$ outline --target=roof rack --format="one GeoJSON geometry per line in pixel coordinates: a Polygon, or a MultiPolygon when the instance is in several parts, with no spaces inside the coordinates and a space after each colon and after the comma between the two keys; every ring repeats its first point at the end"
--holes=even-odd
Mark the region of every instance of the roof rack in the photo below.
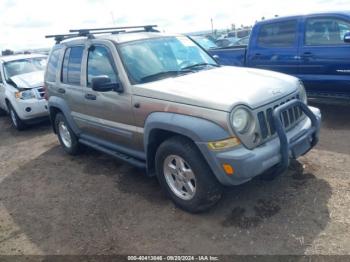
{"type": "Polygon", "coordinates": [[[158,26],[156,25],[143,25],[139,26],[134,26],[116,27],[99,28],[81,29],[73,29],[69,30],[69,32],[74,33],[84,33],[88,32],[90,33],[93,31],[101,31],[112,30],[116,30],[135,29],[142,29],[142,31],[149,32],[160,32],[154,28],[158,26]]]}
{"type": "Polygon", "coordinates": [[[56,44],[58,44],[62,41],[70,38],[79,37],[79,34],[60,34],[58,35],[46,35],[45,38],[54,38],[56,42],[56,44]]]}
{"type": "Polygon", "coordinates": [[[156,25],[145,25],[141,26],[137,26],[115,27],[104,28],[82,29],[73,29],[69,30],[70,34],[46,35],[45,38],[55,38],[56,44],[58,44],[64,40],[77,37],[87,37],[91,39],[93,39],[95,34],[114,34],[125,33],[146,32],[160,32],[154,28],[158,26],[156,25]],[[130,31],[126,31],[126,29],[137,29],[130,31]]]}

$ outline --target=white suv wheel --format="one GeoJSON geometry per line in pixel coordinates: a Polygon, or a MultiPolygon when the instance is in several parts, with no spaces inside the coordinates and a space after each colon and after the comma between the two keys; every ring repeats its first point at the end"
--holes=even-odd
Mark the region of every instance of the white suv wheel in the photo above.
{"type": "Polygon", "coordinates": [[[10,115],[12,122],[15,127],[18,127],[18,124],[16,116],[14,111],[11,107],[10,111],[10,115]]]}

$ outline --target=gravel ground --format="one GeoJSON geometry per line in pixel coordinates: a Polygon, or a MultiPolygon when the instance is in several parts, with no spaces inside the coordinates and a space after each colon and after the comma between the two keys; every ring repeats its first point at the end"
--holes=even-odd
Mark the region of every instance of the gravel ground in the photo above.
{"type": "Polygon", "coordinates": [[[188,214],[176,208],[162,193],[156,179],[147,177],[137,169],[90,149],[76,157],[67,156],[60,147],[48,123],[37,125],[24,132],[17,132],[11,127],[8,117],[0,117],[0,254],[91,254],[297,254],[350,254],[350,105],[315,104],[322,109],[323,118],[320,144],[306,156],[293,163],[287,172],[272,182],[267,182],[256,179],[244,185],[228,189],[222,201],[208,213],[197,215],[188,214]]]}

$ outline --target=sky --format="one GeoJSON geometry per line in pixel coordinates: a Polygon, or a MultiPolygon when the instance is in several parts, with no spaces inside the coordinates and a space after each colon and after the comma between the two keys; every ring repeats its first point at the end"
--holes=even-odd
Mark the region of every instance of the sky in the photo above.
{"type": "Polygon", "coordinates": [[[135,25],[144,24],[157,24],[162,31],[169,32],[184,33],[211,29],[211,19],[213,19],[214,29],[221,29],[229,28],[233,24],[238,25],[251,25],[262,17],[271,18],[276,14],[280,16],[331,10],[350,10],[350,0],[171,0],[127,0],[123,1],[119,0],[0,0],[0,50],[9,49],[16,50],[52,47],[53,40],[45,39],[44,35],[66,33],[69,29],[135,25]]]}

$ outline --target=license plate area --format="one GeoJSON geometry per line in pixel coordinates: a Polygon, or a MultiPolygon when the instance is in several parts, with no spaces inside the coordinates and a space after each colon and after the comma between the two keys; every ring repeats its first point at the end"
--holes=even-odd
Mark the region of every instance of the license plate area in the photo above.
{"type": "Polygon", "coordinates": [[[291,148],[292,159],[293,158],[295,159],[303,155],[308,152],[308,151],[311,147],[311,138],[309,137],[305,137],[305,138],[298,141],[294,143],[294,144],[291,148]]]}

